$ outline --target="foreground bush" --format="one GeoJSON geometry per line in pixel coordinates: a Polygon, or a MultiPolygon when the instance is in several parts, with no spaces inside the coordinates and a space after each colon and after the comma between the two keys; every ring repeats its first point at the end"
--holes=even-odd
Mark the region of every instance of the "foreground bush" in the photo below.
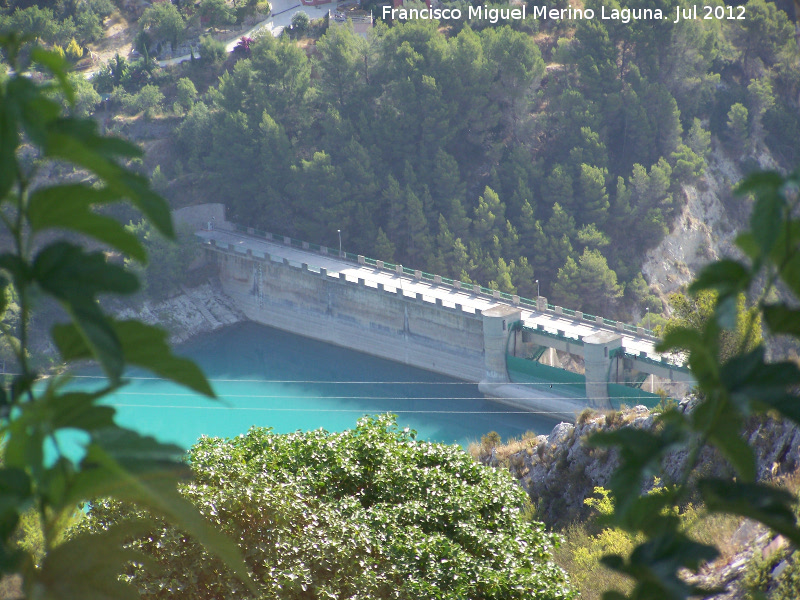
{"type": "MultiPolygon", "coordinates": [[[[321,431],[280,435],[259,428],[232,440],[202,438],[190,451],[194,480],[183,492],[212,521],[238,539],[263,598],[437,598],[446,599],[517,598],[557,599],[574,597],[563,572],[550,561],[555,539],[539,524],[527,522],[520,510],[526,501],[525,493],[505,474],[475,463],[460,447],[420,442],[407,430],[399,430],[392,416],[361,419],[355,429],[337,434],[321,431]]],[[[133,544],[155,559],[162,570],[147,566],[132,567],[128,574],[146,598],[179,597],[194,598],[246,597],[242,586],[186,536],[166,526],[133,544]]],[[[119,504],[101,503],[93,508],[87,521],[92,529],[103,528],[132,514],[119,504]]]]}

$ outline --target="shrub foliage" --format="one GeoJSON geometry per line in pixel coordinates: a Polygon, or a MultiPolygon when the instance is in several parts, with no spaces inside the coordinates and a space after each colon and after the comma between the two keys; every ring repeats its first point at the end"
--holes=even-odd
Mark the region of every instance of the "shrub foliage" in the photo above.
{"type": "MultiPolygon", "coordinates": [[[[550,561],[556,538],[522,516],[526,495],[506,474],[476,463],[459,447],[417,441],[413,432],[399,429],[391,415],[360,419],[355,429],[333,434],[322,430],[281,435],[256,427],[247,434],[233,439],[203,438],[189,452],[194,481],[182,490],[203,514],[239,541],[259,588],[259,598],[315,598],[560,599],[573,597],[563,572],[550,561]]],[[[134,545],[157,561],[161,569],[133,565],[128,573],[147,599],[165,597],[170,590],[192,598],[247,597],[240,584],[206,556],[199,546],[175,529],[166,526],[139,539],[134,545]]],[[[133,512],[118,504],[103,503],[93,507],[86,526],[98,531],[132,516],[133,512]]]]}

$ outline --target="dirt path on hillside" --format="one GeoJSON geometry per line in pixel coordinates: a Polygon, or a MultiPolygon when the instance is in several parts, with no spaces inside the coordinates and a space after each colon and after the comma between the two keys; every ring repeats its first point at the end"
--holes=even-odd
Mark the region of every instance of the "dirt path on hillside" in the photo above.
{"type": "Polygon", "coordinates": [[[117,10],[104,25],[106,30],[104,39],[89,46],[93,56],[93,65],[86,71],[87,75],[97,71],[118,53],[126,58],[132,49],[132,44],[138,28],[137,23],[129,23],[125,16],[117,10]]]}

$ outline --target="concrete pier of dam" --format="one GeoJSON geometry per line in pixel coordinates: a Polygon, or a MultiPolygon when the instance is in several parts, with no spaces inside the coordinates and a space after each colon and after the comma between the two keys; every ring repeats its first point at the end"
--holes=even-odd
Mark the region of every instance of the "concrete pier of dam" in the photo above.
{"type": "Polygon", "coordinates": [[[608,388],[612,362],[624,350],[637,367],[674,381],[691,381],[684,369],[662,359],[654,350],[654,339],[642,331],[594,316],[590,322],[548,305],[542,297],[535,306],[521,306],[518,297],[503,298],[497,292],[446,281],[436,275],[426,280],[419,272],[377,261],[371,266],[360,256],[354,261],[342,260],[337,250],[317,247],[281,236],[259,235],[225,221],[222,205],[193,206],[190,220],[178,214],[176,220],[187,220],[198,229],[207,260],[217,265],[222,287],[250,320],[340,346],[479,384],[481,392],[509,405],[571,421],[585,408],[609,409],[608,388]],[[524,339],[584,357],[586,391],[577,395],[560,386],[545,388],[525,382],[511,382],[507,362],[508,344],[516,335],[522,344],[521,326],[525,326],[524,339]]]}

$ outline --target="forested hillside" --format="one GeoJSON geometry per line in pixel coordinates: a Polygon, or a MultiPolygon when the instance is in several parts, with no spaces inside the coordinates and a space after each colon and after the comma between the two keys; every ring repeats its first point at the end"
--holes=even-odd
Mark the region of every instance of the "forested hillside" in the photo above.
{"type": "Polygon", "coordinates": [[[796,103],[800,78],[792,24],[773,4],[752,0],[743,21],[630,22],[573,21],[536,33],[504,26],[475,29],[421,21],[376,28],[368,42],[344,28],[329,29],[310,60],[292,41],[264,38],[253,44],[251,57],[237,62],[193,109],[178,129],[177,147],[187,169],[200,174],[210,193],[226,200],[233,219],[265,229],[334,244],[337,228],[344,231],[347,249],[532,296],[537,278],[552,300],[593,313],[615,313],[624,290],[628,300],[660,308],[639,273],[643,252],[660,241],[683,198],[681,186],[699,180],[714,135],[737,159],[759,152],[765,143],[788,163],[795,161],[800,130],[796,103]]]}
{"type": "MultiPolygon", "coordinates": [[[[683,185],[699,185],[712,147],[749,171],[765,153],[787,168],[800,160],[800,65],[793,24],[784,10],[765,0],[749,0],[743,18],[675,20],[675,6],[690,3],[638,0],[625,6],[664,10],[665,20],[528,20],[491,24],[487,21],[420,21],[377,25],[366,40],[347,27],[330,27],[319,39],[261,36],[228,56],[207,38],[200,58],[163,71],[150,60],[112,62],[92,80],[100,92],[112,92],[105,110],[138,113],[175,129],[157,175],[168,196],[226,202],[232,220],[266,230],[336,246],[339,228],[347,250],[533,297],[539,288],[551,301],[592,313],[623,317],[662,308],[640,273],[644,252],[659,243],[685,199],[683,185]]],[[[179,10],[188,23],[195,8],[181,3],[179,10]]],[[[150,41],[155,44],[159,30],[145,23],[150,41]]],[[[600,2],[588,0],[583,5],[600,13],[600,2]]],[[[19,18],[8,8],[5,23],[19,18]]],[[[619,3],[604,2],[607,12],[619,3]]]]}

